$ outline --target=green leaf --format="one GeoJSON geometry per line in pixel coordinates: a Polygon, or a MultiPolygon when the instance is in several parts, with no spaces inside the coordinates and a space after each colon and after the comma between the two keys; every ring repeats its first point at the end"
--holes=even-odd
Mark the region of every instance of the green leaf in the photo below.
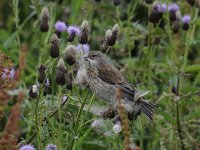
{"type": "Polygon", "coordinates": [[[167,122],[169,122],[174,125],[176,124],[176,122],[173,117],[163,111],[159,109],[157,111],[158,114],[162,115],[167,122]]]}
{"type": "Polygon", "coordinates": [[[200,72],[200,65],[198,64],[194,64],[196,65],[191,65],[186,67],[184,71],[187,72],[200,72]]]}

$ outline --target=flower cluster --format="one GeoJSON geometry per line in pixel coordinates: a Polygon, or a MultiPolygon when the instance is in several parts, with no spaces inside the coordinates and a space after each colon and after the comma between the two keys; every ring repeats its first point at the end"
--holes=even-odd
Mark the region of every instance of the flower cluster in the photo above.
{"type": "Polygon", "coordinates": [[[54,26],[55,28],[55,33],[59,39],[60,37],[61,39],[61,33],[65,31],[68,33],[68,39],[67,37],[68,42],[73,42],[76,35],[77,37],[78,35],[80,44],[87,44],[88,40],[88,34],[90,30],[90,28],[88,22],[85,20],[84,20],[81,25],[80,27],[76,26],[77,25],[72,25],[68,26],[64,23],[66,22],[58,21],[56,22],[54,26]]]}
{"type": "Polygon", "coordinates": [[[149,16],[149,21],[156,25],[158,24],[159,27],[164,28],[165,26],[165,19],[164,15],[167,14],[165,15],[169,14],[169,18],[172,31],[174,32],[172,33],[178,33],[180,24],[182,24],[182,29],[184,30],[188,30],[191,20],[190,15],[187,15],[187,14],[182,17],[179,9],[179,5],[175,3],[169,4],[167,7],[167,4],[163,3],[154,2],[151,12],[149,16]]]}

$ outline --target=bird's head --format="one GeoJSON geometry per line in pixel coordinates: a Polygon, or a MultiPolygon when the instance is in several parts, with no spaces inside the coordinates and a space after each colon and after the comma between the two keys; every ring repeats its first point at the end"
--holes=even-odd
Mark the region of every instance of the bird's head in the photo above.
{"type": "Polygon", "coordinates": [[[90,51],[87,56],[86,55],[84,59],[87,61],[89,61],[90,65],[97,66],[103,63],[106,63],[107,61],[106,57],[102,52],[98,51],[90,51]]]}

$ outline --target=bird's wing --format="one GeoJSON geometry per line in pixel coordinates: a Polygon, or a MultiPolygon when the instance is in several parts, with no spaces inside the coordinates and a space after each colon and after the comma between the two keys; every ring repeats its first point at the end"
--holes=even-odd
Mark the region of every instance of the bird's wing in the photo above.
{"type": "Polygon", "coordinates": [[[116,68],[109,64],[107,64],[101,63],[101,67],[99,67],[97,68],[99,76],[100,79],[110,84],[118,84],[126,82],[125,78],[124,77],[120,72],[120,71],[116,69],[116,68]]]}
{"type": "Polygon", "coordinates": [[[120,71],[116,69],[116,68],[109,64],[101,64],[101,67],[97,67],[102,69],[98,69],[98,73],[99,75],[98,77],[103,81],[110,84],[113,84],[120,88],[120,89],[128,94],[132,95],[133,97],[135,94],[135,90],[133,86],[131,84],[127,82],[125,78],[120,71]]]}

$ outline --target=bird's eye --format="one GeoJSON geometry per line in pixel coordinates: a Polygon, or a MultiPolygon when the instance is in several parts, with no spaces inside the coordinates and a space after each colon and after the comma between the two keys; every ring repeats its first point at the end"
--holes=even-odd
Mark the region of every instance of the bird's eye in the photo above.
{"type": "Polygon", "coordinates": [[[97,56],[94,54],[90,56],[93,58],[97,56]]]}

